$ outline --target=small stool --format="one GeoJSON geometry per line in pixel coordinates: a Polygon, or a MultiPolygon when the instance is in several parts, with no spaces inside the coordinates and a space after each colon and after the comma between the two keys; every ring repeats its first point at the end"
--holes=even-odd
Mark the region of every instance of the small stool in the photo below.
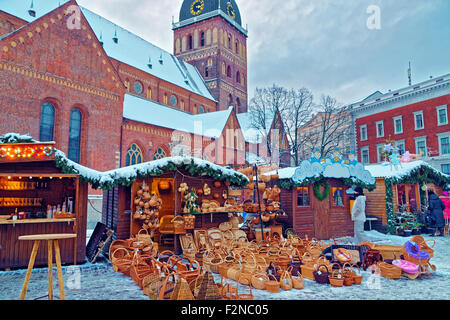
{"type": "Polygon", "coordinates": [[[41,240],[47,240],[48,244],[48,294],[49,300],[53,300],[53,275],[52,271],[53,263],[52,248],[53,242],[55,249],[55,258],[57,266],[58,281],[60,294],[60,299],[65,300],[63,278],[61,266],[60,249],[58,240],[67,239],[72,239],[78,236],[75,234],[40,234],[38,235],[30,235],[20,236],[18,239],[22,241],[34,241],[32,252],[30,258],[26,275],[25,279],[20,296],[20,300],[24,300],[26,295],[29,281],[39,246],[41,240]]]}

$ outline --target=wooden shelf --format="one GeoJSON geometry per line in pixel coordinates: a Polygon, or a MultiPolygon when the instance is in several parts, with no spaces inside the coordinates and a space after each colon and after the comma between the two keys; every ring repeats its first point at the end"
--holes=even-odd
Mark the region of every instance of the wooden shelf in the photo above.
{"type": "Polygon", "coordinates": [[[54,219],[56,218],[51,219],[47,218],[44,218],[40,219],[32,219],[14,220],[8,219],[10,220],[0,220],[0,225],[8,225],[19,224],[48,223],[69,222],[75,222],[77,218],[68,218],[54,219]]]}

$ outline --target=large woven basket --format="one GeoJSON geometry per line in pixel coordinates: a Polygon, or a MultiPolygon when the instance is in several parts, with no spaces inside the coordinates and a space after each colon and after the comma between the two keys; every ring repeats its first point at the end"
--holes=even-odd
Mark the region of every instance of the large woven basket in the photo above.
{"type": "Polygon", "coordinates": [[[255,289],[264,290],[266,289],[266,282],[269,278],[266,273],[262,272],[257,272],[252,275],[251,282],[252,285],[255,289]]]}
{"type": "Polygon", "coordinates": [[[185,215],[184,218],[184,228],[190,230],[195,228],[195,215],[185,215]]]}
{"type": "Polygon", "coordinates": [[[278,293],[280,289],[280,284],[277,280],[273,275],[268,275],[269,279],[265,282],[265,286],[267,291],[273,293],[278,293]]]}
{"type": "Polygon", "coordinates": [[[297,275],[294,276],[294,275],[291,276],[293,287],[293,288],[298,289],[303,289],[304,287],[304,280],[302,275],[298,272],[297,275]]]}
{"type": "Polygon", "coordinates": [[[389,264],[385,262],[379,262],[378,265],[380,272],[380,274],[384,277],[388,279],[400,279],[402,276],[402,269],[396,266],[389,264]]]}
{"type": "Polygon", "coordinates": [[[195,300],[195,299],[189,286],[188,282],[183,278],[179,278],[175,285],[175,287],[171,295],[171,300],[195,300]]]}
{"type": "Polygon", "coordinates": [[[197,297],[198,300],[217,300],[221,299],[222,295],[221,296],[219,288],[217,285],[214,280],[213,276],[210,272],[206,272],[203,276],[201,280],[200,286],[197,297]]]}

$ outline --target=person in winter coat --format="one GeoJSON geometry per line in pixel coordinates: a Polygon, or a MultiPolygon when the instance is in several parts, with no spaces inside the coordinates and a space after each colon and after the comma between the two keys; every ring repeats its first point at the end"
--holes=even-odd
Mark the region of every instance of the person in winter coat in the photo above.
{"type": "Polygon", "coordinates": [[[443,191],[443,195],[444,196],[440,197],[446,208],[444,210],[445,227],[448,228],[448,222],[450,219],[450,199],[449,192],[447,191],[443,191]]]}
{"type": "Polygon", "coordinates": [[[435,230],[433,234],[430,235],[432,236],[443,236],[443,229],[445,225],[444,213],[444,209],[446,209],[445,205],[444,204],[438,196],[431,190],[429,191],[428,192],[428,200],[429,204],[428,209],[431,215],[434,222],[432,226],[435,230]]]}
{"type": "Polygon", "coordinates": [[[352,221],[354,221],[354,236],[356,244],[358,244],[364,241],[364,224],[366,220],[365,210],[366,204],[366,198],[361,187],[355,187],[355,195],[356,199],[353,205],[352,214],[352,221]]]}

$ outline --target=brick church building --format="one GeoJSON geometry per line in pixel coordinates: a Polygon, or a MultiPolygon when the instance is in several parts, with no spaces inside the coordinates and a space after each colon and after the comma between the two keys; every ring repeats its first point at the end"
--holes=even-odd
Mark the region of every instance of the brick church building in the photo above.
{"type": "MultiPolygon", "coordinates": [[[[264,142],[259,145],[250,142],[243,128],[249,129],[249,124],[239,120],[247,113],[247,31],[243,28],[239,9],[234,0],[183,0],[178,23],[173,23],[174,45],[172,54],[145,40],[86,8],[79,6],[75,0],[26,0],[22,1],[0,1],[0,135],[8,132],[27,133],[41,141],[56,141],[56,147],[66,153],[70,159],[97,170],[103,171],[169,156],[190,155],[203,158],[221,165],[245,163],[255,151],[264,149],[264,142]]],[[[282,138],[283,148],[288,149],[286,141],[282,138]]]]}

